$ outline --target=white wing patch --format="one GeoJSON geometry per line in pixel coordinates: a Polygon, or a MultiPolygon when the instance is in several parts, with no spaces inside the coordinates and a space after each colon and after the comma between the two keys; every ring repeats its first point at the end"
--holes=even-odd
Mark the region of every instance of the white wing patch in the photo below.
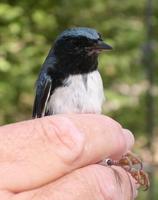
{"type": "Polygon", "coordinates": [[[103,101],[104,101],[104,94],[102,80],[100,75],[98,71],[93,71],[95,72],[88,73],[86,78],[87,80],[86,86],[85,88],[85,83],[83,80],[83,75],[72,75],[68,77],[67,82],[71,83],[66,86],[57,88],[51,96],[49,101],[47,105],[47,111],[48,109],[50,114],[71,113],[101,113],[103,101]]]}
{"type": "Polygon", "coordinates": [[[50,86],[48,93],[45,103],[43,111],[41,115],[43,116],[41,117],[45,116],[45,113],[47,108],[47,104],[50,94],[51,88],[50,86]]]}

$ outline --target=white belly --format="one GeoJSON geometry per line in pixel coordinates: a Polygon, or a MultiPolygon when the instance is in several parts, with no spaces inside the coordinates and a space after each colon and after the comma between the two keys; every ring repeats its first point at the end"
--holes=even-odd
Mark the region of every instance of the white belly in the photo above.
{"type": "Polygon", "coordinates": [[[84,83],[82,75],[73,75],[69,76],[67,80],[66,79],[67,85],[62,87],[57,88],[51,96],[47,106],[47,111],[48,109],[50,114],[71,113],[101,113],[102,105],[102,104],[104,100],[104,94],[102,80],[100,75],[98,71],[90,72],[87,76],[87,82],[86,84],[84,83]]]}

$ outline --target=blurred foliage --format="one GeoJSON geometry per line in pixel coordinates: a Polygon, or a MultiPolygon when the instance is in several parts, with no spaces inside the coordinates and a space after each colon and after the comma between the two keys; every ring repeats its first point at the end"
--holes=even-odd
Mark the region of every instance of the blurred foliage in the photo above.
{"type": "MultiPolygon", "coordinates": [[[[145,24],[145,10],[146,0],[123,0],[119,1],[113,0],[52,0],[40,0],[36,1],[30,0],[1,0],[0,3],[0,124],[5,124],[31,118],[31,113],[34,96],[34,84],[41,66],[56,36],[66,28],[76,26],[86,26],[96,28],[103,36],[106,41],[113,46],[114,50],[100,56],[100,69],[104,84],[107,100],[104,106],[104,112],[118,121],[125,127],[130,128],[137,136],[145,134],[146,120],[146,102],[145,95],[148,88],[148,82],[146,78],[146,71],[142,61],[147,32],[145,24]]],[[[158,74],[158,34],[158,4],[155,0],[154,5],[154,14],[152,18],[153,25],[152,44],[154,50],[154,54],[151,61],[155,66],[155,74],[158,74]]],[[[155,76],[154,96],[156,104],[158,104],[158,76],[155,76]]],[[[155,109],[156,116],[158,116],[158,105],[155,109]]],[[[154,128],[158,130],[158,126],[154,128]]]]}

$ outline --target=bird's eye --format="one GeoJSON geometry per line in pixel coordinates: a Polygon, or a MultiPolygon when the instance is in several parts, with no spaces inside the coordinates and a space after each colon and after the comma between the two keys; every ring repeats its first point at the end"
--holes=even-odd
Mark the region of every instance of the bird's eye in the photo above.
{"type": "Polygon", "coordinates": [[[76,46],[78,42],[79,41],[77,41],[73,39],[67,39],[67,42],[72,45],[76,46]]]}
{"type": "Polygon", "coordinates": [[[76,42],[72,39],[70,39],[69,42],[73,44],[76,42]]]}
{"type": "Polygon", "coordinates": [[[81,46],[79,47],[85,46],[85,44],[89,41],[85,38],[79,37],[80,38],[76,38],[71,40],[71,44],[73,44],[73,45],[78,47],[81,46]]]}
{"type": "Polygon", "coordinates": [[[77,46],[77,41],[76,41],[72,39],[67,42],[73,46],[77,46]]]}

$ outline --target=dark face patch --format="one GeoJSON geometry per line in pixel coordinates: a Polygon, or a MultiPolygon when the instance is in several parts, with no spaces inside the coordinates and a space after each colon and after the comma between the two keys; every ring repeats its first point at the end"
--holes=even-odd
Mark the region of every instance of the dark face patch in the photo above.
{"type": "Polygon", "coordinates": [[[54,50],[56,55],[61,57],[64,56],[64,58],[67,54],[67,56],[72,55],[76,55],[80,57],[84,56],[86,53],[88,56],[88,49],[92,47],[96,44],[97,44],[97,40],[93,40],[82,36],[78,37],[64,37],[56,42],[55,47],[54,45],[54,50]]]}
{"type": "Polygon", "coordinates": [[[54,47],[54,54],[56,55],[57,59],[59,62],[58,64],[59,68],[63,68],[61,69],[70,74],[72,74],[87,73],[96,69],[97,67],[97,62],[98,54],[94,52],[94,54],[90,54],[89,52],[91,47],[93,47],[97,42],[97,40],[93,40],[82,36],[79,37],[64,37],[56,42],[55,46],[54,47]]]}
{"type": "MultiPolygon", "coordinates": [[[[52,53],[56,58],[56,62],[55,66],[56,70],[60,71],[68,75],[71,74],[84,74],[93,71],[97,69],[98,61],[98,52],[100,51],[94,51],[92,46],[96,46],[97,42],[101,40],[102,40],[100,35],[98,34],[96,30],[88,28],[72,28],[74,29],[69,29],[63,32],[57,39],[54,46],[52,53]]],[[[51,52],[50,55],[48,56],[51,56],[51,52]]]]}

